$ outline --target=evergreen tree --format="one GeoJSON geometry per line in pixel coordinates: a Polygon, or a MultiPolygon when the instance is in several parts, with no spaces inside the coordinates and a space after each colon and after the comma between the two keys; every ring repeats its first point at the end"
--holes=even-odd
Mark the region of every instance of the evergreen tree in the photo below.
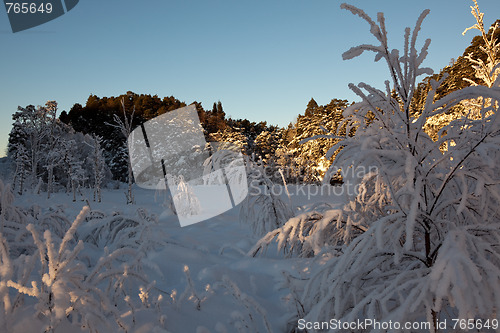
{"type": "Polygon", "coordinates": [[[312,99],[308,102],[304,115],[306,117],[311,117],[317,112],[319,107],[317,103],[314,99],[315,98],[310,98],[312,99]]]}
{"type": "Polygon", "coordinates": [[[232,129],[226,128],[224,130],[209,134],[208,139],[209,142],[225,142],[233,144],[235,146],[240,148],[242,153],[247,154],[248,152],[248,140],[240,131],[232,129]]]}
{"type": "Polygon", "coordinates": [[[222,115],[225,116],[225,113],[224,113],[221,101],[218,101],[217,103],[216,110],[217,108],[217,113],[222,115]]]}
{"type": "MultiPolygon", "coordinates": [[[[324,106],[318,106],[314,99],[311,99],[303,116],[299,115],[293,129],[288,129],[286,135],[290,135],[293,130],[293,137],[286,145],[287,153],[289,156],[284,163],[290,167],[299,170],[295,172],[299,182],[320,182],[323,178],[325,172],[330,166],[335,156],[325,160],[325,156],[329,148],[339,140],[323,137],[327,135],[326,128],[328,128],[332,133],[336,133],[339,126],[343,119],[342,111],[348,106],[348,100],[332,99],[330,103],[324,106]],[[308,140],[314,136],[315,140],[308,140]]],[[[280,156],[285,157],[284,151],[280,156]]],[[[345,133],[345,129],[338,134],[345,133]]]]}
{"type": "Polygon", "coordinates": [[[271,167],[276,164],[276,156],[275,154],[278,147],[279,139],[279,134],[278,129],[274,127],[262,132],[255,138],[254,142],[254,146],[253,150],[256,155],[266,166],[271,167]]]}

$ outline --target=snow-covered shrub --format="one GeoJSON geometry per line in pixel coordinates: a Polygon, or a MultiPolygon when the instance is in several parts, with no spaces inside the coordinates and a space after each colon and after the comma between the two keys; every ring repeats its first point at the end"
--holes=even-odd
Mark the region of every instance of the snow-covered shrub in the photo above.
{"type": "Polygon", "coordinates": [[[32,253],[35,248],[35,246],[30,238],[29,233],[26,229],[27,225],[32,222],[34,218],[30,210],[26,211],[18,207],[13,204],[14,196],[11,189],[10,184],[5,185],[0,179],[0,232],[3,238],[8,244],[7,248],[10,254],[16,257],[22,254],[32,253]]]}
{"type": "Polygon", "coordinates": [[[403,55],[397,50],[389,50],[384,15],[379,13],[376,22],[358,8],[343,3],[341,7],[364,19],[370,26],[370,31],[381,44],[356,46],[343,54],[344,59],[351,59],[366,51],[376,52],[375,60],[385,59],[389,67],[392,84],[387,80],[385,92],[363,83],[349,87],[364,100],[350,107],[344,112],[347,130],[357,128],[355,137],[347,137],[329,150],[330,154],[343,146],[335,161],[335,165],[350,164],[355,166],[376,167],[376,174],[370,174],[362,179],[359,194],[347,205],[344,213],[350,217],[339,229],[347,243],[340,256],[327,262],[319,272],[311,277],[302,297],[307,321],[321,321],[335,318],[346,321],[368,318],[384,321],[402,322],[427,320],[432,323],[447,318],[472,319],[476,318],[489,319],[496,317],[500,304],[500,220],[498,209],[500,201],[500,179],[497,167],[500,161],[500,126],[497,107],[500,96],[499,80],[490,88],[483,86],[468,87],[435,101],[433,97],[440,82],[434,82],[424,105],[420,110],[412,110],[412,100],[418,75],[431,73],[430,69],[421,67],[431,40],[426,40],[420,52],[416,48],[417,37],[422,21],[429,11],[424,11],[418,19],[414,30],[405,29],[403,55]],[[463,100],[481,97],[493,101],[482,105],[481,119],[462,118],[454,120],[442,130],[439,138],[435,142],[424,132],[423,127],[429,117],[445,113],[463,100]],[[367,230],[357,236],[350,234],[354,226],[363,226],[367,230]],[[444,143],[449,148],[444,151],[439,150],[444,143]]]}
{"type": "Polygon", "coordinates": [[[283,289],[289,291],[286,295],[282,297],[282,301],[286,304],[289,311],[287,312],[288,316],[286,333],[311,332],[308,330],[300,329],[297,324],[300,319],[304,318],[306,314],[305,310],[306,310],[302,302],[302,296],[305,286],[309,279],[310,272],[309,267],[321,267],[321,264],[318,265],[318,261],[324,262],[327,258],[332,256],[325,252],[324,255],[317,256],[311,260],[307,260],[302,270],[298,270],[292,274],[286,271],[282,271],[283,278],[279,286],[280,289],[283,289]]]}
{"type": "Polygon", "coordinates": [[[204,163],[204,185],[222,185],[237,184],[237,188],[244,184],[248,184],[248,191],[233,191],[234,196],[233,200],[237,203],[241,202],[240,209],[240,220],[251,225],[255,234],[262,235],[280,226],[293,215],[293,210],[290,204],[285,203],[280,197],[281,187],[275,185],[267,174],[264,166],[260,163],[255,163],[247,156],[241,155],[239,147],[231,143],[210,143],[212,151],[209,158],[204,163]],[[243,166],[247,172],[242,172],[243,166]]]}
{"type": "MultiPolygon", "coordinates": [[[[256,256],[259,252],[264,253],[269,245],[275,242],[277,243],[278,251],[282,250],[285,257],[291,257],[295,255],[302,257],[313,257],[328,247],[333,251],[338,251],[344,243],[344,239],[345,233],[343,228],[351,217],[349,214],[345,214],[345,210],[339,209],[330,209],[323,213],[316,211],[308,212],[289,219],[283,226],[269,232],[258,241],[248,253],[251,256],[256,256]]],[[[358,235],[366,230],[363,226],[359,226],[351,223],[349,235],[358,235]]]]}
{"type": "Polygon", "coordinates": [[[0,180],[0,233],[10,233],[7,229],[12,228],[18,230],[20,226],[26,223],[25,215],[22,210],[17,207],[13,205],[14,197],[10,184],[4,184],[2,180],[0,180]]]}
{"type": "Polygon", "coordinates": [[[186,279],[186,287],[183,293],[179,295],[178,299],[175,299],[175,303],[179,304],[188,301],[192,302],[197,310],[201,310],[201,304],[206,301],[213,292],[210,285],[205,285],[205,289],[202,293],[197,292],[188,266],[184,264],[184,272],[186,279]]]}
{"type": "MultiPolygon", "coordinates": [[[[226,142],[209,142],[205,148],[209,154],[208,158],[203,163],[203,167],[204,185],[223,184],[231,181],[233,177],[240,175],[238,167],[243,166],[244,161],[241,154],[239,146],[226,142]],[[225,172],[216,172],[220,170],[225,172]],[[228,179],[224,179],[225,176],[228,179]]],[[[234,179],[235,182],[239,182],[238,179],[234,179]]]]}
{"type": "Polygon", "coordinates": [[[61,208],[50,208],[44,212],[40,206],[34,205],[27,209],[22,209],[12,205],[5,210],[10,210],[16,214],[10,214],[4,219],[5,227],[2,233],[9,244],[9,251],[11,256],[15,257],[22,254],[27,255],[33,254],[36,250],[36,246],[33,241],[32,234],[26,227],[31,223],[37,231],[43,233],[46,229],[58,238],[63,238],[71,224],[61,208]]]}
{"type": "Polygon", "coordinates": [[[230,315],[231,318],[230,323],[236,328],[237,332],[242,333],[264,332],[271,333],[273,332],[268,321],[266,310],[251,296],[241,291],[235,283],[227,276],[223,276],[222,280],[219,285],[228,291],[243,309],[233,311],[230,315]]]}
{"type": "Polygon", "coordinates": [[[84,226],[79,229],[78,236],[86,242],[100,248],[106,247],[111,250],[127,247],[140,249],[144,252],[164,243],[164,236],[158,228],[158,219],[156,215],[149,215],[146,210],[139,208],[134,216],[125,215],[120,213],[116,213],[109,215],[100,211],[91,211],[84,226]]]}
{"type": "Polygon", "coordinates": [[[209,152],[209,157],[203,162],[203,185],[225,185],[229,191],[234,184],[238,190],[230,192],[236,205],[246,197],[247,192],[240,188],[247,184],[248,179],[246,174],[245,159],[249,159],[240,153],[241,148],[233,143],[223,142],[212,142],[206,145],[209,152]]]}
{"type": "Polygon", "coordinates": [[[155,216],[149,216],[143,211],[138,211],[137,216],[132,218],[107,219],[105,214],[89,213],[89,208],[85,207],[71,224],[64,217],[64,212],[58,209],[46,212],[35,206],[25,211],[18,209],[17,214],[10,214],[11,210],[4,204],[7,221],[5,230],[9,229],[6,237],[0,232],[0,328],[6,332],[17,331],[31,322],[36,321],[42,332],[55,332],[59,326],[66,328],[71,326],[90,332],[113,331],[130,331],[136,323],[136,312],[147,310],[161,317],[156,308],[149,310],[147,305],[156,304],[160,297],[152,292],[154,281],[150,282],[144,272],[143,265],[148,265],[152,268],[144,254],[155,245],[157,239],[153,235],[159,234],[151,228],[156,224],[155,216]],[[95,230],[96,224],[100,226],[114,225],[114,228],[100,228],[107,246],[90,242],[93,238],[87,237],[87,232],[95,230]],[[93,223],[95,219],[99,222],[105,221],[109,223],[93,223]],[[30,312],[34,317],[25,315],[30,312]],[[145,300],[146,293],[150,301],[145,300]]]}
{"type": "MultiPolygon", "coordinates": [[[[88,209],[83,209],[59,244],[55,243],[50,230],[46,230],[43,235],[43,242],[34,226],[30,223],[26,228],[31,232],[35,244],[38,250],[38,257],[40,261],[40,277],[29,284],[8,280],[6,285],[21,293],[36,298],[37,302],[35,308],[38,315],[46,319],[45,332],[53,332],[58,325],[70,315],[81,319],[75,319],[82,325],[89,325],[88,320],[93,320],[102,316],[99,312],[101,302],[94,299],[89,286],[84,285],[84,267],[75,260],[76,257],[83,248],[83,241],[73,244],[73,237],[77,227],[83,220],[88,209]],[[90,303],[94,306],[89,307],[90,303]]],[[[27,269],[21,266],[17,269],[27,269]]]]}
{"type": "Polygon", "coordinates": [[[240,207],[240,219],[245,222],[250,224],[255,234],[262,235],[275,229],[281,226],[295,214],[290,204],[283,201],[280,196],[281,192],[281,187],[277,187],[266,174],[265,168],[261,164],[253,163],[248,158],[246,162],[247,172],[247,179],[249,188],[247,197],[243,201],[240,207]]]}
{"type": "Polygon", "coordinates": [[[37,221],[33,222],[38,230],[41,232],[48,230],[52,232],[56,236],[59,238],[63,238],[67,231],[71,226],[71,222],[66,216],[64,210],[60,207],[55,208],[51,207],[44,212],[41,207],[37,205],[33,205],[32,207],[25,212],[31,217],[31,221],[37,221]]]}

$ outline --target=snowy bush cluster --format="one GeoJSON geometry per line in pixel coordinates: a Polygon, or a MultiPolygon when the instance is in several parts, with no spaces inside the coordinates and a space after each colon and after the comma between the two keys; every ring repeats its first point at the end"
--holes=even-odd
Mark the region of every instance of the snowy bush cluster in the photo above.
{"type": "MultiPolygon", "coordinates": [[[[484,66],[477,62],[477,70],[489,69],[488,75],[495,76],[490,86],[475,85],[449,94],[436,101],[434,97],[435,91],[443,80],[433,83],[425,102],[416,109],[413,100],[417,79],[421,74],[433,74],[430,69],[421,67],[431,40],[426,40],[418,52],[417,35],[428,11],[424,11],[418,19],[414,30],[405,29],[403,53],[389,48],[384,15],[379,13],[376,22],[358,8],[345,4],[341,7],[366,20],[378,44],[357,46],[344,53],[344,59],[351,59],[367,51],[375,52],[375,61],[383,59],[388,63],[391,80],[385,82],[386,90],[382,91],[364,83],[349,86],[363,101],[346,108],[344,124],[348,131],[356,128],[356,136],[346,136],[329,150],[329,156],[341,147],[334,164],[345,166],[376,166],[376,172],[369,173],[360,180],[358,194],[341,209],[310,213],[292,218],[281,227],[267,234],[249,253],[254,255],[276,240],[280,249],[303,256],[328,254],[328,260],[319,260],[318,268],[301,287],[303,292],[299,299],[305,319],[312,322],[336,318],[346,321],[369,318],[384,321],[427,321],[431,323],[453,318],[470,319],[494,319],[500,306],[500,218],[498,210],[500,199],[500,180],[497,168],[500,163],[500,125],[498,109],[500,97],[500,81],[497,77],[498,62],[484,66]],[[423,127],[434,116],[449,113],[456,105],[468,105],[469,111],[456,117],[440,130],[438,140],[432,140],[423,127]],[[476,103],[464,103],[474,98],[476,103]]],[[[336,132],[330,138],[339,138],[336,132]]]]}
{"type": "Polygon", "coordinates": [[[146,295],[156,302],[166,295],[157,292],[149,291],[154,284],[144,271],[144,265],[155,265],[148,262],[145,257],[148,251],[162,244],[156,226],[156,218],[139,209],[135,218],[117,214],[109,216],[98,211],[92,211],[85,206],[72,223],[66,217],[63,211],[43,211],[35,205],[29,209],[21,209],[12,204],[13,196],[10,187],[0,183],[2,222],[0,237],[0,305],[0,327],[3,332],[23,332],[30,331],[51,332],[80,330],[90,332],[131,331],[136,324],[136,316],[142,313],[157,321],[157,326],[162,327],[164,319],[160,313],[148,309],[144,305],[146,295]]]}
{"type": "MultiPolygon", "coordinates": [[[[10,186],[0,181],[0,331],[14,333],[31,332],[178,332],[183,323],[171,321],[183,313],[204,318],[221,304],[232,309],[223,317],[216,317],[212,328],[217,332],[273,332],[266,310],[257,300],[239,287],[239,281],[224,275],[216,278],[208,284],[201,285],[186,263],[181,273],[164,269],[164,264],[172,264],[175,256],[166,252],[173,251],[189,258],[190,251],[200,254],[199,250],[170,238],[159,223],[156,215],[150,214],[143,208],[138,208],[135,214],[92,210],[86,205],[73,221],[63,207],[43,208],[37,205],[22,208],[14,204],[14,195],[10,186]],[[180,275],[178,282],[166,278],[172,275],[180,275]],[[161,260],[154,260],[158,253],[161,260]]],[[[211,332],[195,319],[192,324],[199,331],[211,332]]]]}
{"type": "Polygon", "coordinates": [[[62,123],[56,116],[58,104],[54,101],[48,101],[45,106],[35,107],[31,105],[25,108],[19,107],[18,111],[13,116],[14,122],[9,139],[9,156],[12,156],[14,161],[13,186],[17,193],[22,194],[29,189],[38,193],[42,190],[46,191],[49,199],[53,192],[64,189],[68,192],[72,193],[74,202],[82,187],[94,187],[94,200],[101,201],[101,188],[105,181],[110,179],[110,171],[104,160],[104,152],[102,138],[96,135],[86,135],[73,131],[71,127],[62,123]]]}

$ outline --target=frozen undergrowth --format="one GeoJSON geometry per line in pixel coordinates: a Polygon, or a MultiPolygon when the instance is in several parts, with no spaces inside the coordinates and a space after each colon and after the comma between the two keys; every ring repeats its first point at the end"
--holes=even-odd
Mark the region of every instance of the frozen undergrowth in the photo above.
{"type": "Polygon", "coordinates": [[[76,221],[82,202],[72,202],[71,194],[53,193],[51,202],[42,195],[12,196],[7,186],[3,186],[5,221],[4,246],[1,266],[6,273],[0,277],[3,295],[8,294],[7,310],[0,319],[0,323],[9,333],[53,331],[57,333],[70,331],[81,332],[194,332],[198,329],[210,332],[283,332],[287,322],[288,289],[277,289],[283,270],[294,276],[294,270],[303,263],[264,258],[249,258],[244,255],[256,241],[249,226],[239,223],[237,209],[209,221],[180,229],[177,218],[154,200],[154,191],[135,189],[137,205],[124,205],[122,190],[104,190],[102,203],[91,202],[92,209],[86,209],[76,221]]]}
{"type": "Polygon", "coordinates": [[[109,216],[90,211],[89,207],[84,207],[72,223],[68,221],[62,210],[43,212],[37,205],[25,210],[13,205],[10,187],[0,184],[4,225],[4,231],[0,236],[0,248],[1,260],[0,281],[1,298],[0,324],[4,332],[26,332],[38,327],[40,332],[58,332],[66,330],[70,326],[91,332],[116,331],[132,331],[136,323],[136,312],[145,311],[140,298],[140,286],[151,284],[143,269],[143,259],[156,242],[149,229],[156,221],[142,212],[132,218],[119,215],[109,216]]]}
{"type": "Polygon", "coordinates": [[[275,194],[275,187],[281,187],[273,183],[266,173],[265,169],[261,164],[252,162],[248,158],[246,163],[248,187],[249,191],[240,208],[240,220],[251,225],[253,232],[257,235],[263,235],[282,226],[288,220],[294,216],[294,210],[290,202],[283,200],[280,195],[275,194]]]}

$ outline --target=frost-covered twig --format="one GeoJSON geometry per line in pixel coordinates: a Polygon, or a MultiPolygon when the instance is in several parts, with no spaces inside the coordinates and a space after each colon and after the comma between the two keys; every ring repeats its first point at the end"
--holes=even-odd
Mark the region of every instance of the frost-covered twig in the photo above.
{"type": "Polygon", "coordinates": [[[265,310],[255,299],[244,293],[239,289],[237,285],[226,276],[223,276],[221,286],[227,289],[238,302],[243,305],[246,311],[245,316],[239,312],[233,312],[232,318],[236,320],[235,325],[241,332],[253,332],[258,333],[259,331],[256,321],[258,317],[260,317],[267,333],[272,333],[273,331],[267,318],[267,314],[265,310]],[[245,326],[247,330],[243,330],[243,327],[239,326],[238,323],[245,326]]]}

